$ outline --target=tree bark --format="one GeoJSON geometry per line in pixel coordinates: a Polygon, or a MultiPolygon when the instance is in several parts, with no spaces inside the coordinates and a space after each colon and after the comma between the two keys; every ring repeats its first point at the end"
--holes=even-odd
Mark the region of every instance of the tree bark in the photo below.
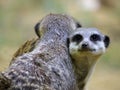
{"type": "MultiPolygon", "coordinates": [[[[76,28],[76,23],[71,17],[64,15],[54,14],[50,14],[45,17],[42,20],[39,27],[40,33],[41,38],[37,40],[33,49],[33,50],[27,53],[21,55],[15,58],[6,71],[2,72],[3,75],[9,80],[10,84],[8,84],[8,88],[6,89],[2,89],[5,87],[5,83],[3,86],[0,81],[0,90],[77,90],[75,77],[74,76],[74,72],[72,66],[71,59],[69,55],[68,49],[66,41],[67,41],[67,38],[70,32],[76,28]]],[[[0,77],[1,79],[1,75],[0,77]]]]}

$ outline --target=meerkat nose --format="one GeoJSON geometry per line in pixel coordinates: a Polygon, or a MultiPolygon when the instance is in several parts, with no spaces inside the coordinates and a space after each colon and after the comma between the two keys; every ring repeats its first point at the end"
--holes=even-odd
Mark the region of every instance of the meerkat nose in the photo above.
{"type": "Polygon", "coordinates": [[[87,48],[88,47],[88,43],[86,42],[82,44],[82,48],[87,48]]]}

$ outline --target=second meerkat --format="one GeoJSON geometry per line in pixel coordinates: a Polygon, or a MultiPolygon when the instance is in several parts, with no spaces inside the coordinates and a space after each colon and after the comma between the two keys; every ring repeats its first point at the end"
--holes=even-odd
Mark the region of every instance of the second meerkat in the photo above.
{"type": "Polygon", "coordinates": [[[109,37],[101,33],[98,29],[94,28],[79,28],[76,30],[70,35],[68,40],[69,44],[69,51],[72,58],[73,65],[76,77],[77,85],[79,89],[80,90],[87,90],[86,85],[93,71],[97,61],[100,56],[105,53],[105,52],[109,45],[110,41],[109,37]]]}

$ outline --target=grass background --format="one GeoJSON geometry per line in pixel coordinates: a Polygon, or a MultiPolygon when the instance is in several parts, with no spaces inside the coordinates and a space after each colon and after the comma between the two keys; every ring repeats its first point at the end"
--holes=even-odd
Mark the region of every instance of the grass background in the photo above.
{"type": "Polygon", "coordinates": [[[120,1],[118,0],[100,0],[102,1],[106,1],[110,2],[106,4],[105,2],[101,3],[101,8],[95,11],[87,11],[81,8],[82,7],[78,4],[80,0],[0,0],[0,71],[2,71],[6,69],[7,68],[14,53],[26,40],[29,40],[33,38],[37,38],[34,32],[34,25],[43,17],[47,14],[52,13],[65,13],[74,17],[84,26],[82,27],[95,27],[99,28],[102,32],[110,36],[111,40],[111,43],[109,48],[106,53],[102,56],[97,64],[95,71],[90,81],[89,87],[90,89],[88,90],[120,90],[120,84],[119,86],[120,78],[120,28],[120,1]]]}

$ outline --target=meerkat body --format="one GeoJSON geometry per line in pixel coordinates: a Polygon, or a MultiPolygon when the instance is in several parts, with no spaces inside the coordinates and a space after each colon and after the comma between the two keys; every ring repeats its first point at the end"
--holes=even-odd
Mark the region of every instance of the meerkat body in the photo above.
{"type": "Polygon", "coordinates": [[[76,30],[70,35],[69,40],[69,51],[72,58],[73,63],[72,63],[74,67],[74,71],[76,76],[77,83],[79,88],[79,90],[87,90],[86,85],[93,71],[97,61],[98,61],[98,58],[105,52],[107,47],[108,47],[109,43],[109,41],[110,41],[108,36],[103,35],[100,31],[95,28],[79,28],[76,30]]]}
{"type": "MultiPolygon", "coordinates": [[[[68,51],[67,43],[66,41],[69,34],[74,30],[78,27],[78,22],[76,25],[76,22],[69,16],[58,14],[50,14],[46,16],[35,26],[36,35],[37,34],[39,38],[33,42],[30,41],[25,43],[18,51],[15,55],[9,67],[6,71],[2,72],[2,77],[5,76],[7,80],[8,78],[10,81],[9,85],[7,87],[2,84],[0,84],[0,90],[2,89],[3,90],[76,90],[76,84],[74,75],[72,67],[72,63],[71,63],[68,51]],[[31,47],[27,49],[28,46],[30,46],[31,47]]],[[[5,81],[5,79],[1,79],[0,77],[0,83],[3,83],[3,80],[5,81]]]]}

